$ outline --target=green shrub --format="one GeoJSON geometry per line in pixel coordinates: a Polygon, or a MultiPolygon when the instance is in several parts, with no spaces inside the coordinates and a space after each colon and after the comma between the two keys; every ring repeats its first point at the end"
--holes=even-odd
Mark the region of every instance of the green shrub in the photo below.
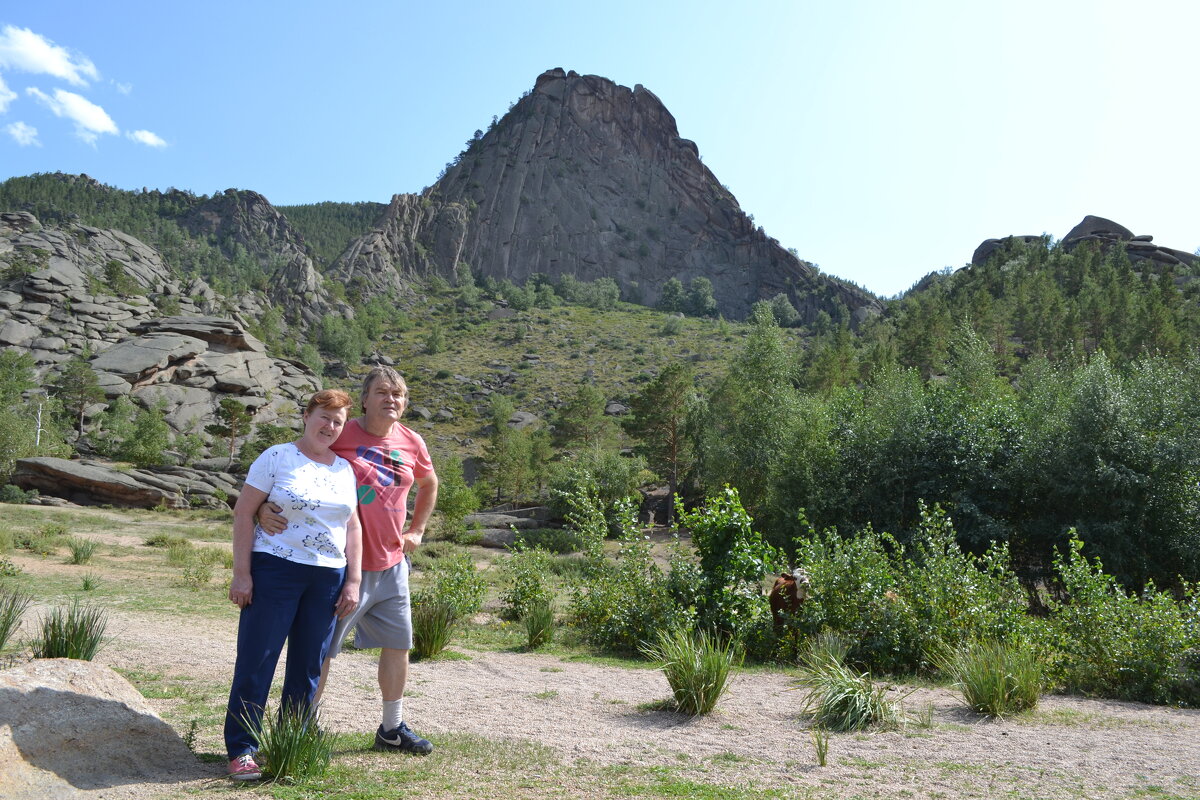
{"type": "Polygon", "coordinates": [[[213,575],[213,570],[211,565],[197,561],[183,565],[181,580],[182,585],[194,591],[201,589],[209,584],[213,575]]]}
{"type": "Polygon", "coordinates": [[[653,644],[642,645],[642,652],[663,671],[671,689],[676,709],[693,717],[710,713],[727,689],[730,675],[738,660],[736,647],[731,639],[723,640],[704,631],[694,634],[682,627],[659,632],[653,644]]]}
{"type": "Polygon", "coordinates": [[[0,503],[21,504],[28,502],[29,500],[38,496],[37,490],[31,490],[27,492],[12,484],[7,484],[0,487],[0,503]]]}
{"type": "Polygon", "coordinates": [[[295,784],[319,779],[325,775],[332,759],[335,737],[319,727],[315,713],[307,708],[298,708],[287,703],[278,714],[264,713],[256,719],[245,713],[239,719],[244,729],[252,735],[258,747],[256,758],[266,776],[277,782],[295,784]]]}
{"type": "Polygon", "coordinates": [[[14,590],[0,589],[0,654],[4,651],[10,638],[18,629],[22,618],[32,599],[31,597],[14,590]]]}
{"type": "Polygon", "coordinates": [[[1056,553],[1054,565],[1068,600],[1052,605],[1050,623],[1046,632],[1054,657],[1050,672],[1052,679],[1068,691],[1156,703],[1195,702],[1191,687],[1199,674],[1188,664],[1185,654],[1200,649],[1200,599],[1196,585],[1184,584],[1181,603],[1149,582],[1140,596],[1125,591],[1112,576],[1105,574],[1099,561],[1090,562],[1082,553],[1083,543],[1073,535],[1066,555],[1056,553]]]}
{"type": "Polygon", "coordinates": [[[194,562],[197,558],[197,553],[196,549],[189,540],[183,539],[178,539],[170,543],[167,548],[167,562],[173,566],[185,566],[194,562]]]}
{"type": "Polygon", "coordinates": [[[16,538],[10,529],[4,528],[0,528],[0,553],[7,553],[14,549],[16,542],[16,538]]]}
{"type": "Polygon", "coordinates": [[[800,664],[801,673],[796,682],[797,688],[807,691],[801,706],[803,711],[812,716],[814,723],[822,728],[835,731],[853,731],[873,727],[889,728],[897,726],[901,720],[899,704],[888,699],[886,687],[876,685],[868,673],[855,673],[838,656],[836,651],[826,646],[827,642],[819,642],[802,656],[800,664]]]}
{"type": "Polygon", "coordinates": [[[426,598],[414,603],[412,610],[412,617],[415,658],[431,658],[442,652],[451,640],[456,619],[455,610],[448,602],[435,598],[426,598]]]}
{"type": "Polygon", "coordinates": [[[14,543],[16,547],[44,556],[54,555],[58,549],[67,539],[67,529],[65,525],[51,522],[44,525],[36,531],[30,531],[14,534],[14,543]]]}
{"type": "Polygon", "coordinates": [[[0,577],[13,577],[18,575],[22,572],[21,568],[10,559],[6,557],[0,557],[0,577]]]}
{"type": "Polygon", "coordinates": [[[742,636],[752,628],[764,625],[770,618],[769,604],[762,590],[763,575],[771,573],[783,559],[780,553],[764,542],[752,526],[753,522],[741,505],[737,490],[726,486],[723,491],[707,499],[703,505],[689,512],[684,510],[681,500],[676,501],[677,517],[680,527],[690,530],[699,560],[700,582],[695,598],[700,625],[724,635],[742,636]]]}
{"type": "Polygon", "coordinates": [[[579,535],[573,531],[566,529],[545,528],[520,530],[516,532],[516,541],[521,546],[527,548],[539,548],[558,555],[574,553],[579,551],[582,547],[582,541],[579,535]]]}
{"type": "Polygon", "coordinates": [[[517,547],[512,554],[501,566],[502,581],[504,586],[500,597],[503,608],[501,614],[504,619],[519,620],[535,605],[549,603],[553,596],[548,584],[550,561],[550,554],[544,550],[533,548],[528,549],[517,547]]]}
{"type": "Polygon", "coordinates": [[[70,561],[71,564],[80,565],[88,563],[91,559],[97,546],[96,542],[92,540],[76,537],[67,541],[71,552],[70,561]]]}
{"type": "Polygon", "coordinates": [[[554,615],[553,602],[535,602],[529,606],[522,620],[526,630],[528,648],[534,650],[548,643],[553,639],[554,629],[554,615]]]}
{"type": "Polygon", "coordinates": [[[482,609],[487,589],[487,582],[477,571],[471,555],[462,551],[437,558],[429,567],[430,574],[424,585],[413,597],[414,608],[419,605],[434,603],[447,606],[456,620],[470,617],[482,609]]]}
{"type": "Polygon", "coordinates": [[[185,546],[191,543],[185,537],[163,533],[157,533],[149,536],[144,539],[144,545],[150,547],[169,548],[175,544],[180,544],[185,546]]]}
{"type": "Polygon", "coordinates": [[[55,608],[43,619],[39,638],[34,644],[34,658],[67,658],[83,660],[91,660],[101,645],[107,622],[107,613],[101,609],[81,603],[77,599],[68,606],[55,608]]]}
{"type": "Polygon", "coordinates": [[[1000,717],[1033,708],[1037,705],[1042,684],[1042,662],[1040,656],[1028,647],[992,640],[964,644],[956,649],[945,649],[932,654],[933,662],[940,671],[952,678],[954,684],[961,692],[968,707],[979,713],[995,717],[1000,717]]]}
{"type": "Polygon", "coordinates": [[[571,613],[587,642],[609,650],[635,653],[642,642],[652,640],[658,631],[694,624],[690,599],[695,595],[682,595],[677,589],[690,583],[685,579],[675,580],[690,565],[684,558],[674,559],[670,572],[665,573],[653,558],[648,541],[635,526],[633,506],[625,503],[619,508],[617,517],[621,526],[618,551],[609,557],[603,550],[603,540],[606,524],[598,503],[582,498],[568,520],[584,542],[583,575],[572,583],[571,613]]]}

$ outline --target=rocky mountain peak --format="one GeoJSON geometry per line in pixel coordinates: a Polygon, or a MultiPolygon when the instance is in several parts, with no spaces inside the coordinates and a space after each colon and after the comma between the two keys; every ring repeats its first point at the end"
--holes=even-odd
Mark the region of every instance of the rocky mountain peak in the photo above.
{"type": "Polygon", "coordinates": [[[828,277],[781,246],[742,211],[733,195],[701,161],[696,143],[680,137],[675,119],[656,95],[640,85],[630,89],[605,78],[559,69],[540,74],[533,88],[484,133],[472,139],[437,182],[420,195],[396,195],[380,226],[353,243],[333,267],[338,279],[366,294],[403,288],[414,275],[436,273],[449,278],[461,261],[478,274],[520,283],[538,272],[554,278],[567,274],[588,282],[605,276],[617,280],[628,299],[653,304],[670,277],[686,283],[699,276],[711,280],[721,314],[743,318],[754,302],[784,292],[807,320],[837,301],[853,312],[878,307],[873,296],[828,277]]]}

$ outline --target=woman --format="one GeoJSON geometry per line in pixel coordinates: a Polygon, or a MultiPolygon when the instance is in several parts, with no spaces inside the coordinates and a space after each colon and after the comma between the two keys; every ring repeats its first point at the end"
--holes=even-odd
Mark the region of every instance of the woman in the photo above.
{"type": "Polygon", "coordinates": [[[347,616],[357,607],[361,577],[361,532],[356,514],[356,485],[351,465],[330,450],[343,428],[352,399],[341,390],[324,390],[313,395],[303,415],[304,431],[298,441],[269,448],[254,461],[234,509],[233,545],[234,563],[229,599],[241,609],[236,661],[224,729],[231,779],[252,781],[262,777],[254,758],[257,743],[251,731],[259,728],[278,660],[286,638],[288,653],[280,707],[309,714],[336,618],[347,616]],[[282,508],[289,524],[282,533],[268,537],[254,522],[254,511],[268,498],[282,508]]]}

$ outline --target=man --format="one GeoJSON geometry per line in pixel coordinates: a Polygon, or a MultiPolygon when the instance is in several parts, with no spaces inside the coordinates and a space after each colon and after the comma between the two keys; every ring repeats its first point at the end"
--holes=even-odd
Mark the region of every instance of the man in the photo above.
{"type": "MultiPolygon", "coordinates": [[[[412,639],[408,554],[420,546],[425,529],[436,502],[438,481],[423,438],[400,422],[407,407],[408,391],[404,379],[391,367],[379,366],[371,370],[363,381],[361,401],[363,415],[348,422],[331,449],[352,464],[358,486],[358,513],[362,528],[362,576],[359,605],[354,612],[338,622],[322,672],[316,699],[320,699],[332,659],[338,655],[347,631],[356,627],[355,643],[360,649],[382,647],[378,669],[378,681],[382,696],[382,721],[375,736],[375,748],[428,755],[433,749],[432,743],[416,734],[404,721],[403,703],[412,639]],[[412,518],[406,526],[407,495],[414,482],[418,491],[412,518]]],[[[260,524],[269,532],[281,532],[286,522],[268,502],[259,508],[260,524]]]]}

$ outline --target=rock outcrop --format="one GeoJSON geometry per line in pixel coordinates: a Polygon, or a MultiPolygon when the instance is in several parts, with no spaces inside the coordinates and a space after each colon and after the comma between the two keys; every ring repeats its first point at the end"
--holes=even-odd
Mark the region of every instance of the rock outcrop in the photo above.
{"type": "Polygon", "coordinates": [[[224,308],[210,288],[199,279],[176,280],[157,252],[128,234],[73,224],[63,227],[44,227],[28,213],[2,213],[0,225],[0,346],[26,351],[33,357],[41,383],[50,383],[63,362],[86,353],[108,400],[124,395],[146,408],[161,408],[168,425],[177,433],[200,432],[203,423],[212,421],[221,398],[232,395],[257,412],[254,423],[274,423],[291,414],[320,384],[311,371],[302,364],[270,357],[236,311],[220,317],[212,313],[224,308]],[[160,307],[171,307],[171,315],[164,314],[160,307]]]}
{"type": "Polygon", "coordinates": [[[123,796],[135,786],[151,785],[165,792],[167,785],[213,777],[214,770],[201,764],[174,730],[165,723],[130,683],[108,667],[86,661],[53,659],[36,661],[0,671],[0,795],[9,800],[62,800],[84,796],[82,791],[115,790],[114,796],[123,796]]]}
{"type": "Polygon", "coordinates": [[[268,277],[267,295],[273,305],[286,310],[286,316],[306,326],[315,323],[327,312],[353,317],[352,308],[329,293],[302,238],[292,227],[286,218],[259,193],[246,190],[228,189],[190,209],[180,223],[194,234],[238,247],[258,261],[264,275],[268,277]]]}
{"type": "MultiPolygon", "coordinates": [[[[1092,215],[1088,215],[1065,235],[1060,243],[1068,252],[1086,242],[1095,243],[1103,252],[1123,242],[1130,262],[1148,261],[1158,268],[1178,266],[1189,266],[1200,263],[1200,258],[1194,254],[1153,244],[1153,237],[1149,235],[1136,235],[1129,229],[1111,220],[1092,215]]],[[[971,266],[979,266],[985,263],[994,253],[1013,241],[1029,243],[1043,239],[1043,236],[1027,235],[1014,235],[996,239],[988,239],[981,243],[972,256],[971,266]]]]}
{"type": "Polygon", "coordinates": [[[476,273],[521,283],[537,272],[555,278],[568,274],[587,282],[603,277],[615,278],[629,297],[653,305],[667,279],[710,278],[720,312],[729,317],[744,318],[754,302],[785,293],[806,321],[839,303],[859,318],[879,308],[877,300],[860,289],[825,276],[772,239],[743,212],[733,196],[701,161],[696,143],[680,137],[675,120],[657,96],[640,85],[629,89],[604,78],[556,69],[540,75],[533,89],[486,133],[481,133],[436,184],[419,195],[396,195],[378,228],[354,242],[332,268],[339,279],[367,294],[404,290],[412,276],[435,274],[451,279],[459,263],[467,263],[476,273]]]}
{"type": "Polygon", "coordinates": [[[236,502],[240,483],[235,476],[225,473],[179,467],[164,467],[153,470],[137,469],[119,470],[104,462],[89,460],[71,460],[49,457],[17,459],[11,480],[17,487],[63,498],[81,505],[108,504],[121,507],[148,508],[188,508],[192,507],[225,508],[236,502]]]}

